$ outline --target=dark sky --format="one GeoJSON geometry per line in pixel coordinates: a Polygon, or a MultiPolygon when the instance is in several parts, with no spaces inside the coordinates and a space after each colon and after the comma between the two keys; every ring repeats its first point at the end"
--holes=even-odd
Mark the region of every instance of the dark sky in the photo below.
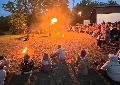
{"type": "MultiPolygon", "coordinates": [[[[2,9],[2,4],[3,4],[9,1],[15,1],[13,0],[0,0],[0,16],[4,16],[9,15],[9,12],[4,11],[3,7],[2,9]]],[[[70,4],[69,2],[69,8],[72,8],[73,6],[72,2],[73,3],[72,1],[74,0],[69,0],[70,4]]],[[[96,1],[103,2],[107,2],[109,0],[98,0],[96,1]]],[[[75,3],[79,3],[81,1],[79,0],[75,0],[75,3]]],[[[119,4],[120,2],[120,0],[114,0],[117,1],[119,4]]]]}

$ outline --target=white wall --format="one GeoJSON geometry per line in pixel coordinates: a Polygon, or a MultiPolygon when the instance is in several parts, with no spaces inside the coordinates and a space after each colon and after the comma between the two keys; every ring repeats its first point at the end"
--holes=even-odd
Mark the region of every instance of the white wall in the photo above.
{"type": "Polygon", "coordinates": [[[86,25],[90,24],[90,20],[85,20],[83,21],[84,25],[86,25]]]}
{"type": "Polygon", "coordinates": [[[101,24],[103,21],[106,22],[112,22],[113,23],[117,21],[120,21],[120,13],[111,13],[109,14],[97,14],[97,24],[101,24]]]}

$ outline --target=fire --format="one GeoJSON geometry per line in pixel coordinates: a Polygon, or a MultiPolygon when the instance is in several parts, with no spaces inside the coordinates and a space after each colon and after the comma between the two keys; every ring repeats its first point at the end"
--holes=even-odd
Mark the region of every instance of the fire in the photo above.
{"type": "Polygon", "coordinates": [[[61,32],[57,32],[58,36],[60,33],[61,32]]]}
{"type": "Polygon", "coordinates": [[[52,24],[55,24],[57,22],[57,18],[52,18],[51,21],[52,24]]]}
{"type": "Polygon", "coordinates": [[[26,47],[25,47],[22,52],[22,53],[26,53],[28,48],[26,47]]]}
{"type": "Polygon", "coordinates": [[[65,35],[63,33],[62,37],[64,38],[65,35]]]}

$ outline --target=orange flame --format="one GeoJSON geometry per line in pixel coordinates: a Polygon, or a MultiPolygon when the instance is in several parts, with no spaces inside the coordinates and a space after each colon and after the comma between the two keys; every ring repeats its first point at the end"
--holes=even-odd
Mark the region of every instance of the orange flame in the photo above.
{"type": "Polygon", "coordinates": [[[65,35],[63,33],[62,37],[64,38],[65,35]]]}
{"type": "Polygon", "coordinates": [[[57,32],[58,36],[60,33],[61,32],[57,32]]]}
{"type": "Polygon", "coordinates": [[[26,47],[25,47],[22,52],[22,53],[26,53],[28,48],[26,47]]]}
{"type": "Polygon", "coordinates": [[[52,18],[51,20],[51,24],[55,24],[57,22],[57,18],[52,18]]]}

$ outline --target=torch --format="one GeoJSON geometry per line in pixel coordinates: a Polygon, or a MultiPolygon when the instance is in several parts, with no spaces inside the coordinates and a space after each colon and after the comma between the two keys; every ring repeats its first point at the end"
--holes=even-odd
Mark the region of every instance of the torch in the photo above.
{"type": "Polygon", "coordinates": [[[26,47],[25,47],[22,52],[24,55],[26,53],[28,48],[26,47]]]}

